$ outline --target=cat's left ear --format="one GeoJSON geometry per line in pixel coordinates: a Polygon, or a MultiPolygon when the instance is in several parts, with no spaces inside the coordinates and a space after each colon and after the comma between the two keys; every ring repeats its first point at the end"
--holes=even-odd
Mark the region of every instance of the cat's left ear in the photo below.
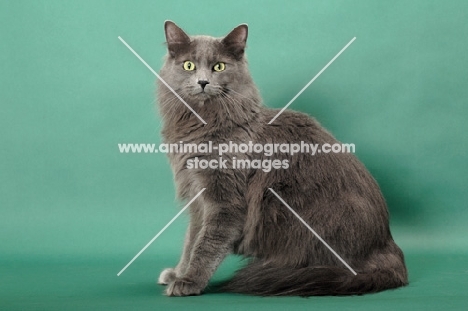
{"type": "Polygon", "coordinates": [[[241,24],[232,30],[222,41],[222,42],[226,47],[235,57],[239,59],[243,56],[246,45],[248,34],[248,28],[247,24],[241,24]]]}

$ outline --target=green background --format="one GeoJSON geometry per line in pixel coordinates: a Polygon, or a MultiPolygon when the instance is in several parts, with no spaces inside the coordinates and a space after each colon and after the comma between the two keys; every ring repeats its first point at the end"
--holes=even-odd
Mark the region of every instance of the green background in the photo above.
{"type": "MultiPolygon", "coordinates": [[[[468,1],[209,1],[0,1],[0,209],[0,310],[70,310],[133,309],[265,310],[310,308],[327,309],[465,309],[468,305],[467,175],[467,135],[468,1]],[[182,216],[118,278],[117,273],[177,212],[181,204],[175,201],[171,170],[163,154],[119,154],[117,143],[160,143],[161,120],[155,107],[155,77],[116,37],[121,36],[157,71],[165,54],[163,24],[166,19],[174,20],[189,33],[221,36],[240,23],[249,23],[248,56],[253,76],[268,107],[282,107],[355,35],[356,40],[289,108],[312,114],[341,141],[356,144],[357,154],[377,179],[388,202],[394,238],[406,254],[411,283],[407,288],[359,297],[266,298],[210,293],[200,297],[170,298],[162,295],[163,288],[153,283],[163,268],[175,265],[179,256],[187,219],[182,216]]],[[[229,276],[240,263],[231,257],[221,268],[215,279],[229,276]]]]}

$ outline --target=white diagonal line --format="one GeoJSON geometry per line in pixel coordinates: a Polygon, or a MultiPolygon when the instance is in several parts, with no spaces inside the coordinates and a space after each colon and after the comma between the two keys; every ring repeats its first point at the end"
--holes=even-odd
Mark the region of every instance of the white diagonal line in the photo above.
{"type": "Polygon", "coordinates": [[[185,101],[174,91],[172,87],[167,84],[147,63],[141,58],[139,54],[134,51],[126,42],[124,39],[119,36],[118,39],[136,56],[153,74],[171,91],[182,103],[186,105],[188,109],[198,117],[202,123],[207,124],[185,101]]]}
{"type": "Polygon", "coordinates": [[[282,113],[287,109],[287,107],[291,105],[308,87],[326,70],[344,51],[353,43],[356,38],[355,36],[346,46],[342,48],[340,52],[333,57],[333,59],[328,62],[325,67],[321,70],[300,90],[298,94],[293,97],[284,108],[281,109],[276,115],[268,124],[270,124],[282,113]]]}
{"type": "Polygon", "coordinates": [[[191,200],[186,205],[177,215],[173,217],[174,218],[160,230],[157,235],[144,246],[133,258],[117,275],[118,276],[124,272],[144,251],[165,231],[180,215],[184,212],[197,197],[201,195],[203,191],[207,188],[204,188],[191,200]]]}
{"type": "Polygon", "coordinates": [[[287,204],[273,189],[269,188],[268,188],[291,212],[312,232],[335,256],[355,275],[357,275],[357,274],[340,256],[322,239],[305,221],[287,204]]]}

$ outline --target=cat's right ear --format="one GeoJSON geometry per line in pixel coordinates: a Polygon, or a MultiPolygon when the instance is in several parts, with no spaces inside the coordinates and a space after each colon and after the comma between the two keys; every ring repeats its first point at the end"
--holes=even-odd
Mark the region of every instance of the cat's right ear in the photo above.
{"type": "Polygon", "coordinates": [[[246,45],[247,38],[248,34],[248,28],[247,24],[241,24],[232,30],[227,36],[223,38],[222,42],[227,48],[230,53],[238,59],[242,58],[246,45]]]}
{"type": "Polygon", "coordinates": [[[166,40],[168,48],[169,56],[173,57],[191,42],[189,36],[179,27],[175,23],[171,21],[167,20],[164,25],[166,40]]]}

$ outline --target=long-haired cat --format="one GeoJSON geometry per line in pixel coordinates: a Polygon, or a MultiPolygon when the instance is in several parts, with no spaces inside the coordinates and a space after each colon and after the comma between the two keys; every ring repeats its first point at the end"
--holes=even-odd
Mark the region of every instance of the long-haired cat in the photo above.
{"type": "MultiPolygon", "coordinates": [[[[347,153],[301,153],[294,155],[279,153],[269,156],[253,152],[233,152],[221,155],[221,160],[226,162],[226,168],[211,169],[187,168],[187,161],[193,159],[220,160],[218,152],[174,153],[169,154],[179,199],[189,200],[202,190],[207,189],[190,205],[190,220],[181,259],[175,268],[165,269],[159,277],[159,283],[168,285],[165,293],[170,296],[198,295],[202,293],[216,269],[227,255],[233,253],[248,257],[248,264],[222,287],[225,291],[258,295],[351,295],[375,292],[407,285],[407,273],[402,252],[392,239],[386,203],[375,180],[354,155],[347,153]],[[289,166],[268,171],[249,168],[239,169],[233,168],[233,158],[248,160],[286,160],[289,166]],[[355,271],[356,276],[342,264],[282,203],[268,188],[273,190],[299,214],[355,271]]],[[[272,124],[267,124],[279,111],[265,107],[249,72],[244,52],[248,33],[247,24],[239,25],[223,38],[204,36],[189,36],[173,22],[167,20],[165,27],[168,53],[159,75],[205,120],[206,125],[192,112],[161,82],[158,88],[159,107],[164,123],[162,133],[165,143],[206,143],[211,141],[213,145],[232,142],[239,143],[297,143],[302,141],[320,145],[339,142],[315,120],[305,114],[289,110],[284,111],[272,124]]]]}

